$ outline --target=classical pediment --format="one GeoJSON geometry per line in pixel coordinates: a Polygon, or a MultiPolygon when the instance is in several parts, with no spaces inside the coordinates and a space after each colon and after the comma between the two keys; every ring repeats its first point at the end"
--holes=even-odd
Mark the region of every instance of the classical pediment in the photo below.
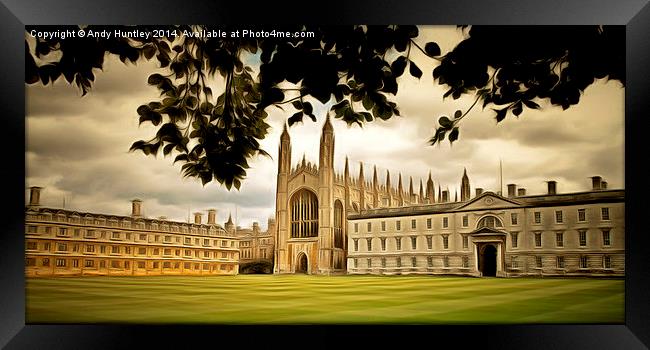
{"type": "Polygon", "coordinates": [[[506,232],[495,228],[487,227],[482,227],[475,230],[470,233],[471,236],[505,236],[506,232]]]}
{"type": "Polygon", "coordinates": [[[485,192],[477,197],[461,205],[453,210],[483,210],[507,208],[515,208],[521,206],[521,204],[514,200],[504,197],[492,192],[485,192]]]}

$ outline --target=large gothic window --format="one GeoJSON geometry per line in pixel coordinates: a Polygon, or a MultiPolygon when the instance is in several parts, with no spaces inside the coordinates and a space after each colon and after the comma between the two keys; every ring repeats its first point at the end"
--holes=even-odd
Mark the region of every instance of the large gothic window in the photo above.
{"type": "Polygon", "coordinates": [[[478,221],[477,228],[489,227],[490,228],[501,228],[504,226],[503,225],[499,218],[498,218],[494,216],[487,216],[483,217],[479,222],[478,221]]]}
{"type": "Polygon", "coordinates": [[[314,237],[318,236],[318,200],[316,195],[311,191],[303,189],[295,193],[290,201],[291,215],[291,237],[295,238],[314,237]]]}
{"type": "Polygon", "coordinates": [[[343,243],[344,242],[343,235],[343,207],[340,201],[336,199],[334,207],[334,248],[344,248],[343,243]]]}

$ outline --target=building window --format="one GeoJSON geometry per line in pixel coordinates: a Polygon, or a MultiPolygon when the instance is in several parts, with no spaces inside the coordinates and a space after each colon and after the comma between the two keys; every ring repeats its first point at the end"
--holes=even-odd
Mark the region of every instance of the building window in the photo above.
{"type": "Polygon", "coordinates": [[[37,226],[31,225],[30,224],[27,228],[27,232],[30,233],[37,233],[37,226]]]}
{"type": "Polygon", "coordinates": [[[115,239],[119,239],[120,237],[120,236],[119,232],[112,232],[112,237],[110,238],[115,239]]]}
{"type": "Polygon", "coordinates": [[[448,235],[444,235],[442,236],[443,244],[443,249],[449,249],[449,244],[448,235]]]}
{"type": "Polygon", "coordinates": [[[354,260],[354,267],[357,268],[358,266],[358,260],[356,257],[354,260]]]}
{"type": "Polygon", "coordinates": [[[416,229],[417,225],[416,221],[417,220],[413,219],[411,221],[411,227],[412,229],[416,229]]]}
{"type": "Polygon", "coordinates": [[[121,266],[120,261],[115,260],[111,260],[111,268],[120,268],[121,266]]]}
{"type": "Polygon", "coordinates": [[[443,228],[447,228],[448,226],[448,217],[444,217],[442,221],[442,226],[443,228]]]}
{"type": "Polygon", "coordinates": [[[396,230],[399,230],[397,231],[401,230],[401,222],[402,221],[398,220],[396,222],[396,230]]]}
{"type": "Polygon", "coordinates": [[[381,221],[381,231],[385,231],[386,229],[386,223],[385,221],[381,221]]]}
{"type": "Polygon", "coordinates": [[[100,268],[105,268],[106,266],[106,262],[105,260],[101,260],[100,263],[100,268]]]}
{"type": "Polygon", "coordinates": [[[467,256],[463,256],[462,259],[462,267],[464,268],[468,268],[469,266],[469,258],[467,256]]]}
{"type": "Polygon", "coordinates": [[[605,269],[610,269],[612,268],[611,261],[611,257],[606,255],[606,256],[603,257],[603,265],[605,269]]]}
{"type": "Polygon", "coordinates": [[[412,267],[417,267],[417,259],[416,257],[412,257],[411,259],[412,267]]]}
{"type": "Polygon", "coordinates": [[[588,267],[588,257],[586,256],[581,256],[580,259],[580,268],[585,269],[588,267]]]}
{"type": "Polygon", "coordinates": [[[79,267],[79,263],[78,259],[73,259],[72,262],[72,267],[79,267]]]}
{"type": "Polygon", "coordinates": [[[372,267],[372,260],[373,259],[369,258],[367,260],[367,267],[370,268],[372,267]]]}
{"type": "Polygon", "coordinates": [[[369,222],[367,224],[367,232],[371,232],[372,228],[372,224],[373,223],[369,222]]]}
{"type": "Polygon", "coordinates": [[[50,244],[51,243],[47,242],[43,244],[43,250],[45,251],[49,251],[50,249],[50,244]]]}
{"type": "Polygon", "coordinates": [[[42,266],[50,266],[50,262],[49,258],[43,258],[42,261],[42,266]]]}
{"type": "Polygon", "coordinates": [[[603,208],[601,208],[601,219],[604,220],[610,220],[609,209],[610,208],[605,207],[603,208]]]}
{"type": "Polygon", "coordinates": [[[579,222],[583,222],[586,221],[586,209],[578,209],[578,220],[579,222]]]}
{"type": "Polygon", "coordinates": [[[63,243],[58,243],[57,246],[57,251],[67,251],[67,244],[63,243]]]}
{"type": "Polygon", "coordinates": [[[542,233],[540,232],[536,232],[534,233],[535,243],[535,247],[541,247],[542,245],[542,233]]]}
{"type": "Polygon", "coordinates": [[[153,253],[153,255],[159,255],[159,248],[154,248],[153,253]]]}
{"type": "Polygon", "coordinates": [[[27,250],[37,250],[37,243],[35,242],[27,242],[26,247],[27,250]]]}
{"type": "Polygon", "coordinates": [[[372,238],[368,238],[366,239],[367,241],[367,251],[372,251],[372,238]]]}
{"type": "Polygon", "coordinates": [[[35,266],[36,263],[34,258],[26,258],[25,263],[26,266],[35,266]]]}
{"type": "Polygon", "coordinates": [[[511,224],[513,225],[517,225],[518,223],[518,218],[517,213],[511,213],[511,224]]]}
{"type": "Polygon", "coordinates": [[[401,250],[401,237],[395,237],[396,243],[396,250],[401,250]]]}
{"type": "Polygon", "coordinates": [[[386,258],[381,258],[381,267],[384,268],[386,267],[386,258]]]}
{"type": "Polygon", "coordinates": [[[45,233],[47,234],[51,234],[51,227],[47,226],[49,227],[45,227],[45,233]]]}
{"type": "Polygon", "coordinates": [[[358,223],[354,223],[354,232],[357,233],[358,231],[358,223]]]}
{"type": "Polygon", "coordinates": [[[57,259],[55,260],[56,264],[56,267],[66,267],[66,259],[57,259]]]}
{"type": "Polygon", "coordinates": [[[431,229],[432,227],[432,220],[431,218],[427,218],[426,222],[427,228],[427,229],[431,229]]]}
{"type": "Polygon", "coordinates": [[[534,223],[537,224],[541,224],[541,212],[534,212],[534,223]]]}
{"type": "Polygon", "coordinates": [[[556,235],[556,246],[559,247],[563,247],[563,233],[561,232],[557,232],[556,235]]]}
{"type": "Polygon", "coordinates": [[[481,228],[486,227],[490,228],[503,227],[501,220],[494,216],[486,216],[479,220],[479,221],[477,225],[477,228],[481,228]]]}
{"type": "Polygon", "coordinates": [[[95,250],[95,246],[93,245],[86,245],[86,252],[93,253],[95,250]]]}
{"type": "Polygon", "coordinates": [[[431,250],[432,248],[432,237],[433,236],[430,235],[426,236],[427,244],[428,249],[431,250]]]}
{"type": "Polygon", "coordinates": [[[512,246],[512,248],[517,248],[518,246],[518,232],[511,232],[512,246]]]}
{"type": "Polygon", "coordinates": [[[563,213],[560,209],[560,211],[555,211],[556,224],[557,223],[563,223],[563,213]]]}
{"type": "Polygon", "coordinates": [[[360,250],[358,248],[358,239],[354,239],[353,242],[354,240],[354,250],[356,251],[360,250]]]}
{"type": "Polygon", "coordinates": [[[119,254],[120,252],[119,246],[112,246],[112,248],[111,253],[115,254],[119,254]]]}
{"type": "Polygon", "coordinates": [[[397,257],[396,259],[396,263],[397,267],[401,267],[401,257],[397,257]]]}
{"type": "Polygon", "coordinates": [[[292,196],[290,207],[291,207],[291,238],[314,237],[318,236],[318,200],[316,196],[313,192],[303,189],[292,196]]]}
{"type": "Polygon", "coordinates": [[[463,249],[467,249],[468,247],[468,240],[469,236],[467,235],[463,235],[462,238],[463,249]]]}
{"type": "Polygon", "coordinates": [[[536,256],[535,259],[536,268],[542,268],[542,257],[540,256],[536,256]]]}
{"type": "Polygon", "coordinates": [[[611,240],[610,234],[610,230],[608,229],[604,229],[602,230],[603,244],[605,246],[610,246],[611,240]]]}
{"type": "Polygon", "coordinates": [[[581,247],[585,247],[586,245],[586,230],[580,230],[578,231],[579,235],[579,244],[581,247]]]}
{"type": "Polygon", "coordinates": [[[94,260],[85,260],[84,266],[88,268],[90,268],[94,267],[94,260]]]}
{"type": "Polygon", "coordinates": [[[385,237],[381,237],[380,239],[381,243],[381,247],[382,251],[385,251],[386,249],[386,239],[385,237]]]}
{"type": "Polygon", "coordinates": [[[66,236],[67,232],[67,229],[65,228],[59,228],[59,230],[57,234],[59,236],[66,236]]]}
{"type": "Polygon", "coordinates": [[[448,266],[449,268],[449,258],[448,256],[444,256],[443,259],[443,267],[447,268],[448,266]]]}
{"type": "Polygon", "coordinates": [[[427,266],[429,267],[433,267],[433,257],[429,256],[427,258],[427,266]]]}
{"type": "Polygon", "coordinates": [[[469,223],[468,222],[468,215],[464,215],[462,218],[462,223],[463,227],[468,227],[469,223]]]}
{"type": "Polygon", "coordinates": [[[518,261],[518,257],[516,256],[511,256],[511,268],[513,269],[517,269],[519,268],[518,261]]]}
{"type": "Polygon", "coordinates": [[[556,266],[561,269],[565,268],[564,257],[562,256],[557,256],[556,259],[556,266]]]}
{"type": "Polygon", "coordinates": [[[413,250],[417,249],[417,238],[418,237],[414,236],[412,237],[411,238],[411,245],[413,250]]]}
{"type": "Polygon", "coordinates": [[[344,217],[344,212],[342,202],[336,199],[334,207],[334,248],[344,248],[344,237],[343,233],[344,217]]]}

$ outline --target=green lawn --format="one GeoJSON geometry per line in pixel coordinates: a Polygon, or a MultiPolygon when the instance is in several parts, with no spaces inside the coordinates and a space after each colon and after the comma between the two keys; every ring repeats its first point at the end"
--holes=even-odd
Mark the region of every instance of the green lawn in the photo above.
{"type": "Polygon", "coordinates": [[[624,280],[598,279],[555,279],[434,277],[428,276],[335,276],[279,275],[239,275],[234,276],[194,277],[179,276],[151,277],[84,277],[76,278],[26,279],[26,319],[28,323],[205,323],[228,324],[373,324],[546,323],[624,323],[624,280]]]}

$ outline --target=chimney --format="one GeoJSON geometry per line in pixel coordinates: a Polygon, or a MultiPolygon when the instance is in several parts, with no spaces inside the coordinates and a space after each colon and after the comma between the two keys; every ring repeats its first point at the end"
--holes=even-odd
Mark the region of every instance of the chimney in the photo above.
{"type": "Polygon", "coordinates": [[[260,228],[258,222],[253,222],[252,227],[253,232],[256,234],[258,234],[260,232],[260,228]]]}
{"type": "Polygon", "coordinates": [[[199,212],[195,212],[194,215],[194,223],[197,224],[201,224],[202,215],[203,214],[199,212]]]}
{"type": "Polygon", "coordinates": [[[602,189],[601,184],[602,178],[599,176],[594,176],[590,179],[592,179],[592,190],[594,190],[594,191],[602,189]]]}
{"type": "Polygon", "coordinates": [[[30,188],[30,193],[29,206],[39,206],[40,204],[40,190],[43,188],[34,186],[30,188]]]}
{"type": "Polygon", "coordinates": [[[525,196],[526,194],[526,189],[524,188],[519,188],[518,191],[518,196],[525,196]]]}
{"type": "Polygon", "coordinates": [[[548,190],[548,195],[555,195],[556,193],[556,181],[549,181],[547,182],[548,190]]]}
{"type": "Polygon", "coordinates": [[[512,198],[516,196],[516,184],[509,184],[507,185],[508,193],[508,198],[512,198]]]}
{"type": "Polygon", "coordinates": [[[601,189],[605,190],[606,188],[607,190],[607,183],[606,181],[602,181],[601,184],[601,189]]]}
{"type": "Polygon", "coordinates": [[[477,197],[483,193],[483,189],[481,188],[476,188],[475,191],[476,191],[476,195],[477,197]]]}
{"type": "Polygon", "coordinates": [[[131,216],[135,218],[139,218],[142,217],[142,201],[139,199],[133,199],[132,202],[132,212],[131,216]]]}
{"type": "Polygon", "coordinates": [[[211,225],[215,225],[216,223],[216,209],[209,209],[208,212],[208,220],[207,224],[211,225]]]}
{"type": "Polygon", "coordinates": [[[448,202],[449,199],[448,192],[449,191],[446,190],[442,191],[442,201],[443,203],[448,202]]]}

